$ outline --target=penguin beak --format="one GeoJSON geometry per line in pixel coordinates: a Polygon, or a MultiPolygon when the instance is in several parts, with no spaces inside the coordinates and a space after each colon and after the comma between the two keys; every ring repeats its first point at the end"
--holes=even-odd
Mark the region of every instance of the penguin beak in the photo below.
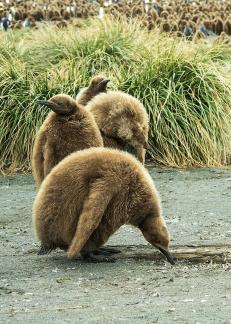
{"type": "Polygon", "coordinates": [[[37,102],[38,104],[46,106],[53,110],[56,105],[56,104],[53,103],[53,102],[46,100],[38,100],[37,102]]]}
{"type": "Polygon", "coordinates": [[[38,100],[37,103],[41,105],[47,106],[49,108],[57,114],[62,115],[68,115],[72,112],[66,109],[68,108],[64,107],[63,107],[51,101],[45,100],[38,100]]]}
{"type": "Polygon", "coordinates": [[[102,80],[98,85],[98,88],[102,89],[100,88],[104,89],[102,88],[106,88],[107,85],[110,81],[110,79],[104,79],[106,80],[102,80]]]}
{"type": "Polygon", "coordinates": [[[175,264],[175,261],[174,261],[172,256],[169,251],[162,249],[164,248],[159,247],[158,248],[162,254],[166,257],[168,262],[173,265],[175,264]]]}
{"type": "Polygon", "coordinates": [[[99,84],[101,85],[105,85],[110,82],[110,79],[104,79],[106,80],[102,80],[99,84]]]}

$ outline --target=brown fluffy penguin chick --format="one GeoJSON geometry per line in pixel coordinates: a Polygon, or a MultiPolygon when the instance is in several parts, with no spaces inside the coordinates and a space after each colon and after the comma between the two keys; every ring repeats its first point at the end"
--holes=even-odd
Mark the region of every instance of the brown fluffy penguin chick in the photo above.
{"type": "Polygon", "coordinates": [[[146,240],[161,251],[167,258],[169,262],[174,263],[169,251],[170,236],[161,212],[160,200],[151,177],[139,161],[128,153],[108,148],[90,148],[70,155],[58,164],[43,181],[34,203],[33,210],[33,224],[38,238],[41,242],[40,254],[44,254],[57,247],[67,250],[68,256],[72,258],[80,252],[83,257],[93,261],[112,261],[113,259],[103,257],[96,254],[99,248],[104,245],[112,234],[124,224],[130,224],[140,229],[146,240]]]}
{"type": "Polygon", "coordinates": [[[97,95],[102,92],[106,92],[107,90],[107,85],[110,80],[102,76],[95,76],[90,82],[89,86],[85,88],[80,91],[76,98],[77,103],[84,105],[86,105],[91,99],[97,95]]]}
{"type": "Polygon", "coordinates": [[[68,155],[76,151],[91,147],[103,146],[103,140],[97,125],[92,114],[84,109],[84,107],[76,103],[76,101],[69,96],[64,94],[60,94],[52,97],[49,101],[45,100],[40,100],[39,103],[48,107],[53,110],[49,114],[39,130],[36,136],[35,142],[32,155],[32,170],[37,186],[39,186],[45,177],[56,164],[68,155]]]}
{"type": "Polygon", "coordinates": [[[101,132],[105,146],[115,148],[122,150],[127,150],[134,153],[141,163],[145,163],[145,149],[148,145],[148,138],[149,122],[147,113],[144,107],[140,101],[132,96],[119,91],[111,91],[106,94],[104,93],[98,95],[89,102],[86,106],[86,110],[90,111],[94,116],[96,122],[101,132]]]}

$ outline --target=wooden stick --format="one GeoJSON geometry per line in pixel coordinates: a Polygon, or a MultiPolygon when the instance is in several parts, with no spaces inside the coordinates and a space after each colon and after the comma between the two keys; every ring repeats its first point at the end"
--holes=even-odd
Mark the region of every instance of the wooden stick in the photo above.
{"type": "MultiPolygon", "coordinates": [[[[174,246],[170,248],[170,251],[176,261],[188,261],[192,263],[207,263],[211,262],[216,263],[224,263],[231,262],[231,243],[226,245],[206,245],[198,246],[194,245],[188,246],[174,246]]],[[[116,255],[116,259],[129,259],[127,258],[140,259],[151,260],[153,261],[158,260],[165,259],[163,255],[159,251],[153,247],[148,245],[131,245],[127,246],[110,246],[110,247],[121,250],[121,253],[116,255]]]]}

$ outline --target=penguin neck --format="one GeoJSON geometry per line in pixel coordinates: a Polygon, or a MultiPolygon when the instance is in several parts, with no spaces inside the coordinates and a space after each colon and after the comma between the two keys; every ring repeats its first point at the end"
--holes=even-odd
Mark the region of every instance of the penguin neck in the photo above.
{"type": "Polygon", "coordinates": [[[104,138],[111,140],[115,142],[116,142],[117,145],[123,148],[126,147],[127,143],[123,140],[120,138],[119,137],[106,134],[105,132],[101,130],[101,132],[104,138]]]}

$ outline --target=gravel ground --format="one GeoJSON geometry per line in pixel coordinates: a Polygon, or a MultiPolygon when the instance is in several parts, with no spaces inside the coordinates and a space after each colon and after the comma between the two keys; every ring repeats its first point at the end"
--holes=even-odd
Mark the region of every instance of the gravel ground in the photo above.
{"type": "MultiPolygon", "coordinates": [[[[34,237],[31,221],[31,209],[36,192],[32,176],[19,175],[12,177],[0,177],[0,236],[2,251],[0,258],[0,323],[149,323],[231,323],[231,264],[191,264],[185,260],[172,266],[164,261],[124,258],[112,264],[91,264],[78,260],[68,260],[64,252],[57,251],[45,256],[37,256],[38,243],[34,237]]],[[[157,169],[149,166],[149,170],[161,195],[164,214],[172,237],[172,246],[185,245],[224,244],[231,243],[231,169],[195,169],[187,170],[157,169]]],[[[127,226],[120,229],[109,241],[109,245],[120,245],[122,250],[128,245],[135,245],[138,249],[146,243],[139,231],[127,226]]]]}

